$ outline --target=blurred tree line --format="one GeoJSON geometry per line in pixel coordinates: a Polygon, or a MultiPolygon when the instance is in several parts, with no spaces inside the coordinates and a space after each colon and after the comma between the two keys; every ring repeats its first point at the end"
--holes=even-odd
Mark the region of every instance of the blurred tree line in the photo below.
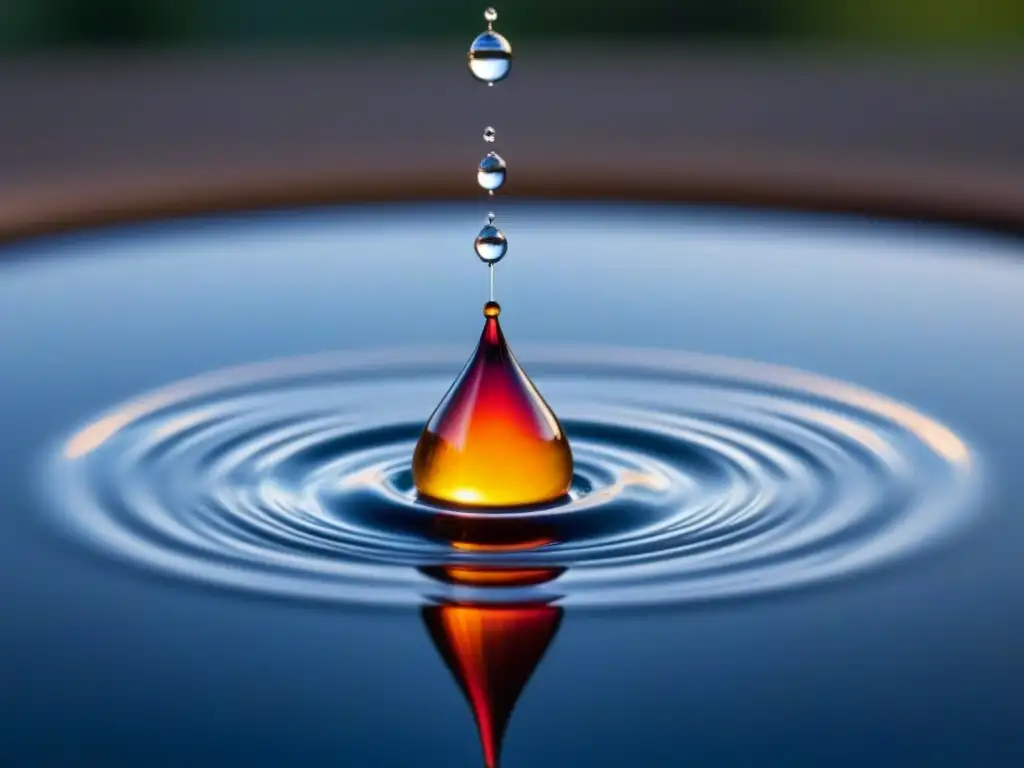
{"type": "MultiPolygon", "coordinates": [[[[502,15],[497,26],[508,36],[573,40],[677,39],[715,42],[814,43],[904,47],[911,46],[1024,48],[1024,0],[503,0],[493,0],[502,15]]],[[[0,46],[8,50],[63,47],[327,45],[355,40],[371,42],[449,40],[463,41],[483,27],[482,12],[488,0],[222,0],[0,0],[0,46]]]]}

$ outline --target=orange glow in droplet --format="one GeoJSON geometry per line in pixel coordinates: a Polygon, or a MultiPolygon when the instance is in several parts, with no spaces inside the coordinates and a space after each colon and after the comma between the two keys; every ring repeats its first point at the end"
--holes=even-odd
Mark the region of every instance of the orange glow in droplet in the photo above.
{"type": "Polygon", "coordinates": [[[486,312],[484,329],[474,354],[432,415],[417,444],[413,460],[413,477],[417,490],[426,497],[452,504],[477,507],[509,507],[549,502],[565,496],[571,486],[573,462],[570,446],[556,417],[512,355],[500,327],[496,308],[486,312]]]}
{"type": "Polygon", "coordinates": [[[562,617],[562,608],[541,603],[520,605],[479,605],[457,604],[430,606],[423,609],[423,619],[431,638],[462,690],[472,710],[478,728],[486,768],[497,768],[503,740],[512,712],[521,693],[557,633],[562,617]]]}

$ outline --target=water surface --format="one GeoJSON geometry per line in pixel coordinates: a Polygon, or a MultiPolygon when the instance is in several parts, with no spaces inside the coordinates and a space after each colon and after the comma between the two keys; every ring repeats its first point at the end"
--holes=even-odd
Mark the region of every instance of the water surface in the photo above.
{"type": "MultiPolygon", "coordinates": [[[[515,206],[502,214],[511,249],[496,275],[504,332],[581,449],[576,516],[603,556],[612,541],[627,560],[594,560],[594,547],[538,550],[524,564],[568,570],[515,596],[564,602],[565,616],[510,720],[503,765],[1012,764],[1024,756],[1015,716],[1022,665],[1020,463],[1024,270],[1018,241],[933,227],[665,207],[515,206]],[[622,569],[665,541],[664,529],[648,528],[637,550],[620,518],[636,508],[675,511],[725,488],[746,491],[748,517],[687,516],[741,527],[700,527],[686,545],[708,545],[719,562],[674,555],[671,580],[643,586],[622,569]],[[628,470],[662,477],[620,508],[586,501],[628,470]],[[770,543],[786,545],[767,572],[746,567],[770,543]],[[848,522],[838,538],[794,536],[848,522]]],[[[402,455],[478,335],[487,277],[465,236],[485,215],[474,207],[411,206],[254,215],[120,228],[9,246],[0,274],[5,433],[0,458],[8,492],[0,539],[3,599],[14,615],[4,639],[5,757],[13,763],[202,764],[480,765],[479,747],[469,710],[438,654],[438,635],[416,606],[455,588],[417,570],[439,558],[402,475],[402,455]],[[137,541],[180,555],[182,527],[156,534],[151,524],[207,521],[201,543],[247,542],[250,566],[268,552],[302,555],[276,568],[276,577],[336,556],[316,538],[297,547],[296,511],[352,524],[350,492],[307,472],[347,458],[356,469],[387,470],[364,506],[357,538],[336,538],[386,575],[316,582],[327,594],[305,601],[309,580],[292,589],[250,588],[264,577],[207,548],[170,568],[138,553],[137,541]],[[172,400],[156,420],[134,422],[76,461],[92,462],[81,486],[64,473],[68,445],[88,427],[150,394],[225,368],[269,362],[271,378],[238,382],[172,400]],[[271,428],[311,438],[356,434],[346,450],[320,455],[229,451],[271,428]],[[373,356],[407,366],[368,393],[336,372],[373,356]],[[282,498],[274,528],[240,528],[217,511],[263,509],[282,498]],[[116,547],[97,533],[116,505],[132,545],[116,547]],[[395,512],[403,544],[378,540],[377,508],[395,512]],[[297,355],[330,371],[312,381],[286,371],[297,355]],[[323,490],[315,507],[291,506],[311,486],[323,490]]]]}

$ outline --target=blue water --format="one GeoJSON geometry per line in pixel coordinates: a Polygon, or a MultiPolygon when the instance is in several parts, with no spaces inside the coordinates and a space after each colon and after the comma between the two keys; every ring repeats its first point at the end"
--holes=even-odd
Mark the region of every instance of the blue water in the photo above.
{"type": "MultiPolygon", "coordinates": [[[[1019,552],[1024,540],[1020,391],[1024,391],[1024,246],[1017,240],[938,227],[672,207],[521,205],[501,210],[510,253],[496,269],[503,326],[513,347],[594,345],[695,352],[813,372],[901,402],[962,438],[980,494],[955,499],[962,526],[875,568],[847,569],[793,589],[767,593],[749,588],[736,599],[593,611],[568,608],[561,629],[518,704],[506,740],[503,765],[1013,765],[1024,759],[1018,711],[1024,664],[1024,609],[1019,552]]],[[[10,619],[0,640],[3,762],[18,765],[212,765],[479,766],[479,748],[469,711],[413,608],[314,602],[193,579],[68,535],[51,469],[62,446],[86,424],[142,393],[221,368],[301,355],[443,345],[470,352],[479,332],[488,279],[470,243],[486,212],[470,206],[408,206],[290,212],[131,226],[6,246],[0,269],[0,353],[4,362],[0,467],[7,492],[0,524],[0,594],[10,619]]],[[[573,410],[573,391],[538,373],[537,381],[557,412],[573,410]]],[[[424,389],[425,418],[442,393],[424,389]]]]}

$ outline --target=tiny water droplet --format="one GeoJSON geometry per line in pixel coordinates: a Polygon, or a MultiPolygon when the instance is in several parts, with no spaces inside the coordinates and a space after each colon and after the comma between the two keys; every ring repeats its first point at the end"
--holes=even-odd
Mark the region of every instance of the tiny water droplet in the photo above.
{"type": "Polygon", "coordinates": [[[474,77],[491,85],[506,78],[510,72],[512,59],[512,50],[510,45],[504,37],[496,32],[489,30],[479,35],[473,42],[468,53],[469,68],[474,77]]]}
{"type": "Polygon", "coordinates": [[[487,218],[487,223],[492,225],[496,218],[496,216],[493,212],[489,212],[487,218]]]}
{"type": "Polygon", "coordinates": [[[489,318],[500,316],[501,308],[499,303],[495,301],[488,301],[485,305],[483,310],[484,316],[489,318]]]}
{"type": "Polygon", "coordinates": [[[492,127],[488,126],[483,133],[483,137],[486,142],[493,143],[496,139],[496,130],[492,127]]]}
{"type": "Polygon", "coordinates": [[[485,19],[488,23],[492,23],[496,21],[498,17],[498,14],[495,8],[490,7],[485,10],[484,15],[485,19]]]}
{"type": "Polygon", "coordinates": [[[480,231],[476,238],[474,247],[479,258],[486,263],[495,264],[505,256],[507,251],[507,239],[502,231],[489,224],[480,231]]]}
{"type": "Polygon", "coordinates": [[[506,175],[507,167],[505,162],[496,152],[490,152],[481,162],[478,169],[478,183],[484,189],[492,193],[503,185],[506,179],[506,175]]]}

